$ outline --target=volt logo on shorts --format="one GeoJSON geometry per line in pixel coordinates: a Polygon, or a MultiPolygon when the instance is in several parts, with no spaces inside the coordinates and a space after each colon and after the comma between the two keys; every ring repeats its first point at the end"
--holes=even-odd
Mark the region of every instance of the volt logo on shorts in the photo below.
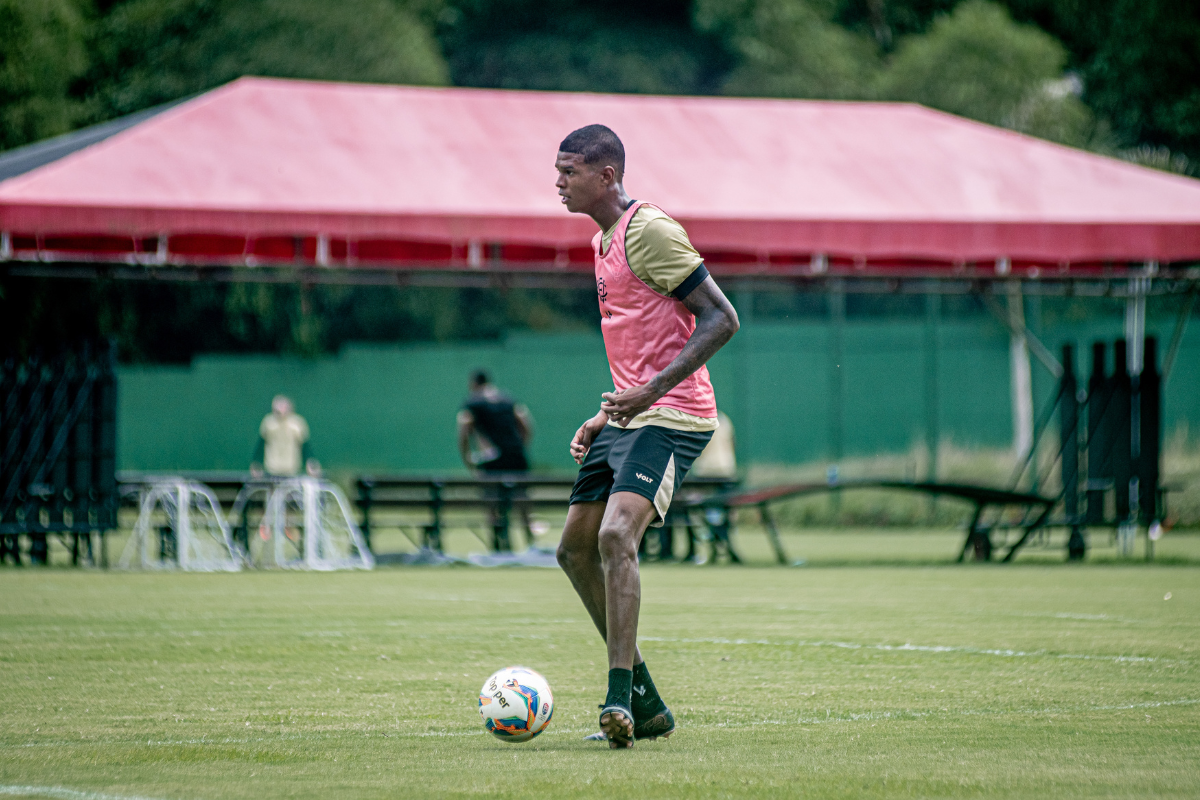
{"type": "Polygon", "coordinates": [[[654,483],[653,479],[639,472],[635,474],[637,478],[644,481],[648,483],[654,483]]]}

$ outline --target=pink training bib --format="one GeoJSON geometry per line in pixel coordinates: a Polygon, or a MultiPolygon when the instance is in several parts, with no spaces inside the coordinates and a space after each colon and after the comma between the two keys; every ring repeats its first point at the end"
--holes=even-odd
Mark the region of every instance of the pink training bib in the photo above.
{"type": "MultiPolygon", "coordinates": [[[[604,232],[598,232],[592,242],[595,255],[595,269],[604,340],[615,389],[622,390],[647,383],[670,364],[680,352],[695,328],[695,318],[680,300],[654,291],[633,273],[628,264],[625,249],[626,231],[635,211],[647,203],[634,203],[622,216],[606,253],[601,253],[604,232]]],[[[706,366],[701,366],[697,371],[683,380],[652,406],[671,408],[694,416],[711,419],[717,416],[715,395],[706,366]]]]}

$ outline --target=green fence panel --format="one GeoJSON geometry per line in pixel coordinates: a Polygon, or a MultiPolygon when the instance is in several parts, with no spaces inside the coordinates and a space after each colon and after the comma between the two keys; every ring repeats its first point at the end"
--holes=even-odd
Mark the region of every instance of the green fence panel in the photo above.
{"type": "MultiPolygon", "coordinates": [[[[350,346],[335,357],[313,359],[267,356],[204,356],[188,367],[125,367],[120,371],[119,452],[121,468],[162,470],[245,469],[254,450],[259,423],[277,392],[290,395],[311,426],[314,455],[334,470],[460,471],[455,441],[455,414],[465,396],[468,372],[481,367],[491,371],[497,383],[529,406],[538,428],[530,455],[539,468],[569,471],[573,466],[566,447],[578,425],[597,410],[601,393],[612,387],[601,338],[596,333],[550,334],[520,333],[495,343],[350,346]]],[[[831,359],[831,327],[820,322],[749,321],[709,365],[720,406],[734,420],[742,463],[798,463],[832,457],[837,382],[842,383],[841,439],[845,456],[902,451],[923,440],[926,421],[926,331],[923,320],[850,320],[843,326],[841,362],[831,359]]],[[[963,446],[1007,447],[1012,435],[1007,333],[990,317],[943,321],[936,326],[938,418],[941,435],[963,446]]],[[[1180,425],[1200,424],[1200,327],[1195,325],[1186,336],[1165,394],[1164,425],[1168,435],[1180,425]]],[[[1121,336],[1120,320],[1046,326],[1041,339],[1057,354],[1064,340],[1077,343],[1079,378],[1086,383],[1092,340],[1121,336]]],[[[1038,409],[1054,389],[1054,380],[1033,360],[1038,409]]],[[[1171,321],[1152,321],[1147,330],[1167,346],[1171,321]]]]}

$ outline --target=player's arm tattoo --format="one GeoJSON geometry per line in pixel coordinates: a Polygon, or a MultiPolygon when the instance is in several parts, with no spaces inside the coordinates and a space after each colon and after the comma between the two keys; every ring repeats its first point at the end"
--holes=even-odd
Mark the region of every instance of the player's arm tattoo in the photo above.
{"type": "Polygon", "coordinates": [[[705,364],[738,330],[740,325],[736,311],[710,275],[681,301],[696,318],[695,329],[678,356],[650,382],[650,386],[661,397],[705,364]]]}

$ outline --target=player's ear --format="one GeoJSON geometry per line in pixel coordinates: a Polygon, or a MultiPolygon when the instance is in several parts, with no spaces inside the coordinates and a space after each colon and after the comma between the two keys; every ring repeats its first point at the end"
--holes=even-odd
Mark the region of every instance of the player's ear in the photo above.
{"type": "Polygon", "coordinates": [[[619,180],[615,168],[610,165],[603,167],[601,174],[602,180],[605,186],[611,186],[619,182],[619,180]]]}

